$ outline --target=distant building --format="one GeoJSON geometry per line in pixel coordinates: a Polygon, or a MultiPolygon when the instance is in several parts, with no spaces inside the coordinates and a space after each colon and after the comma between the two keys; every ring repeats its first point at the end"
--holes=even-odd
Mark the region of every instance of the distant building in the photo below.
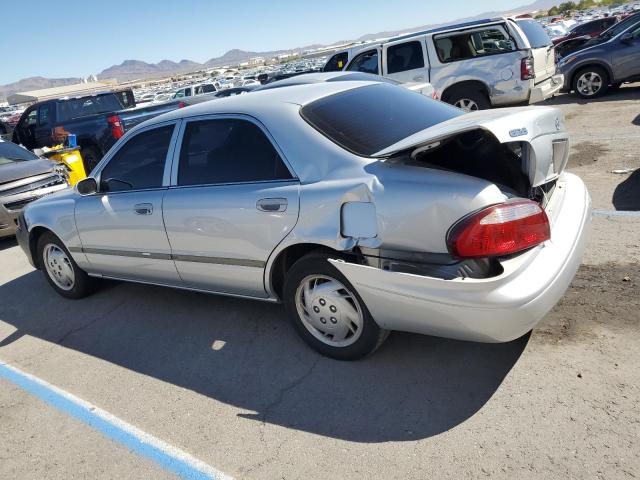
{"type": "Polygon", "coordinates": [[[24,103],[31,103],[40,101],[60,98],[65,97],[74,97],[99,93],[109,91],[114,91],[119,89],[116,81],[102,81],[100,82],[91,82],[75,84],[30,91],[15,93],[7,97],[8,103],[12,105],[24,103]]]}
{"type": "Polygon", "coordinates": [[[265,61],[264,57],[263,57],[257,56],[259,57],[254,57],[249,59],[249,65],[254,66],[262,65],[266,62],[265,61]]]}

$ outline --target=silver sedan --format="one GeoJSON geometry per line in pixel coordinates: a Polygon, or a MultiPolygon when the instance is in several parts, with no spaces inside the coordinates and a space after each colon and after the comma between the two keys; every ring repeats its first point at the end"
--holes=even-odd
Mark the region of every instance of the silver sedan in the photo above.
{"type": "Polygon", "coordinates": [[[570,149],[562,115],[555,108],[531,107],[467,113],[399,87],[370,80],[298,85],[203,103],[159,116],[129,131],[107,154],[89,177],[74,188],[31,203],[19,221],[18,239],[26,254],[55,290],[66,298],[79,298],[91,292],[97,278],[110,278],[283,303],[300,337],[320,353],[339,359],[356,359],[375,351],[392,329],[483,342],[507,342],[528,332],[564,294],[580,263],[590,218],[590,199],[581,179],[564,171],[570,149]]]}

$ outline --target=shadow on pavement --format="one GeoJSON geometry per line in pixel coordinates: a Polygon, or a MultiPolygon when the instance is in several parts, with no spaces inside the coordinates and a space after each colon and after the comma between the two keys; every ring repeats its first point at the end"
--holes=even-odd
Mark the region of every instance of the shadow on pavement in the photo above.
{"type": "Polygon", "coordinates": [[[17,246],[17,242],[15,236],[10,236],[12,237],[0,238],[0,251],[1,251],[17,246]]]}
{"type": "Polygon", "coordinates": [[[527,345],[530,336],[505,344],[478,344],[396,333],[371,357],[358,362],[338,362],[319,356],[300,341],[286,320],[282,306],[134,284],[114,284],[83,300],[73,301],[62,299],[48,286],[40,272],[32,272],[0,286],[0,319],[18,330],[0,341],[0,350],[25,335],[34,336],[185,388],[239,408],[256,412],[241,417],[335,438],[359,442],[376,442],[412,440],[433,436],[457,426],[480,410],[496,391],[527,345]],[[28,302],[16,302],[15,298],[24,298],[28,291],[28,302]]]}
{"type": "Polygon", "coordinates": [[[550,106],[571,104],[584,105],[592,103],[631,100],[638,100],[640,97],[640,84],[634,83],[627,86],[623,86],[617,90],[611,90],[602,96],[592,99],[582,99],[575,94],[576,93],[558,95],[546,101],[539,104],[540,105],[546,105],[550,106]]]}
{"type": "Polygon", "coordinates": [[[628,178],[619,184],[614,191],[613,195],[612,202],[616,210],[632,211],[636,211],[640,210],[640,169],[637,169],[627,177],[628,178]]]}
{"type": "Polygon", "coordinates": [[[639,115],[635,117],[635,118],[632,122],[633,125],[640,126],[640,113],[639,115]]]}

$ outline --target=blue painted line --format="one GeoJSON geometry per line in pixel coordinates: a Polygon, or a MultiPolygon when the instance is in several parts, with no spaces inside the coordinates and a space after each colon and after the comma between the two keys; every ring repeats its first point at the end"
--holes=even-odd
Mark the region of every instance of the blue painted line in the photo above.
{"type": "Polygon", "coordinates": [[[230,478],[208,465],[138,429],[102,410],[36,377],[21,371],[16,368],[0,362],[0,377],[14,384],[53,407],[73,417],[101,433],[105,436],[143,457],[150,459],[166,470],[170,471],[185,479],[194,480],[220,480],[230,478]]]}

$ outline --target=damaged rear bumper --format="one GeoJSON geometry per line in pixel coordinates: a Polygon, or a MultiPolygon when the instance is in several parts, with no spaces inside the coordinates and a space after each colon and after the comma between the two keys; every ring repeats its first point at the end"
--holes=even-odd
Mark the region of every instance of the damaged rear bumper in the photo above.
{"type": "Polygon", "coordinates": [[[579,267],[586,242],[591,218],[589,195],[581,179],[565,172],[559,179],[556,191],[547,207],[552,227],[551,240],[542,245],[510,259],[501,261],[503,272],[495,277],[484,279],[463,279],[447,280],[391,271],[335,260],[329,260],[354,286],[364,301],[376,322],[383,328],[481,342],[504,342],[518,338],[531,330],[564,294],[579,267]]]}

